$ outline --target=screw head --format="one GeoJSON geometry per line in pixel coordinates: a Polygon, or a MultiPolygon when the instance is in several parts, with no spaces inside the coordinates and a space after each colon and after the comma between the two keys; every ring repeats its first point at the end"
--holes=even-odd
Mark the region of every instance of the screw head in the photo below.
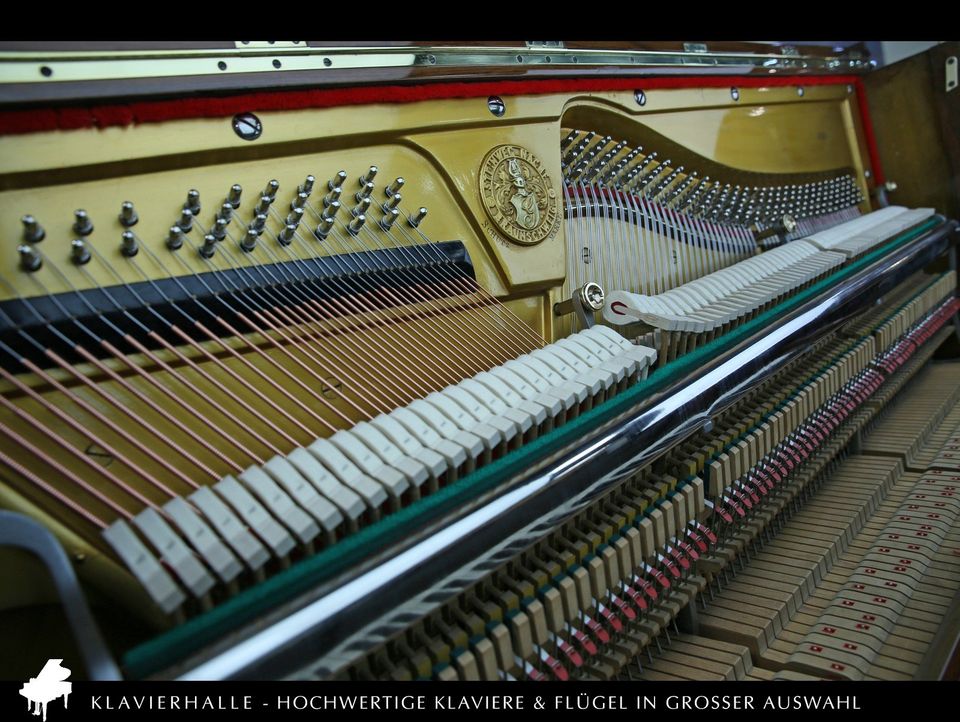
{"type": "Polygon", "coordinates": [[[258,117],[252,113],[242,113],[235,115],[232,121],[232,126],[236,134],[242,139],[248,141],[252,141],[258,139],[262,133],[262,124],[258,117]]]}
{"type": "Polygon", "coordinates": [[[505,102],[498,96],[490,96],[488,99],[488,109],[495,117],[502,117],[505,113],[505,102]]]}
{"type": "Polygon", "coordinates": [[[647,100],[644,91],[639,89],[635,91],[634,96],[636,103],[640,106],[645,106],[647,100]]]}

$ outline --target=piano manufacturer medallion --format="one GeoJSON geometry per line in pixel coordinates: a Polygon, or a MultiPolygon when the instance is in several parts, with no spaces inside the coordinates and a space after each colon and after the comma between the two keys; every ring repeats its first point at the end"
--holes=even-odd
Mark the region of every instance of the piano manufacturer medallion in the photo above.
{"type": "Polygon", "coordinates": [[[480,194],[484,207],[497,230],[512,242],[525,245],[534,245],[544,240],[556,231],[559,221],[557,196],[552,183],[541,161],[527,149],[517,145],[501,145],[491,150],[482,161],[480,172],[480,194]]]}

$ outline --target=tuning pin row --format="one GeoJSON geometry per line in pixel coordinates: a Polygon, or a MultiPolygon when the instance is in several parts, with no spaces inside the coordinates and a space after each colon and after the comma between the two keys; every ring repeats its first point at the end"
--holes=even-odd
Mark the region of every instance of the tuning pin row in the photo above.
{"type": "MultiPolygon", "coordinates": [[[[235,184],[230,187],[199,250],[201,257],[212,258],[217,244],[225,239],[235,211],[241,206],[242,186],[235,184]]],[[[270,180],[258,198],[253,219],[246,228],[239,247],[248,252],[254,250],[260,235],[264,232],[269,212],[281,186],[277,180],[270,180]]],[[[191,189],[187,194],[176,223],[170,227],[164,243],[169,250],[177,250],[183,247],[185,235],[191,232],[202,207],[199,190],[191,189]]],[[[334,228],[336,216],[340,209],[344,183],[349,176],[342,170],[327,182],[327,192],[322,199],[323,207],[315,232],[316,238],[325,239],[334,228]]],[[[21,217],[23,242],[18,248],[21,269],[34,271],[42,267],[42,256],[33,246],[46,238],[46,230],[31,214],[21,217]]],[[[356,200],[346,229],[355,236],[365,225],[371,206],[378,166],[371,166],[358,179],[359,190],[354,195],[356,200]]],[[[278,235],[278,241],[284,245],[291,243],[301,223],[316,181],[314,176],[308,175],[298,187],[283,228],[278,235]]],[[[94,233],[94,225],[86,210],[76,209],[71,231],[77,236],[71,243],[71,260],[78,265],[87,264],[92,256],[84,238],[94,233]]],[[[398,177],[384,188],[385,201],[379,204],[383,214],[377,225],[384,231],[390,231],[400,216],[401,190],[405,184],[404,177],[398,177]]],[[[130,229],[140,221],[133,202],[126,201],[121,204],[118,220],[124,228],[130,229]]],[[[121,235],[121,253],[130,258],[139,252],[138,237],[131,231],[126,229],[121,235]]],[[[418,227],[425,217],[428,209],[421,208],[406,218],[410,226],[418,227]]]]}

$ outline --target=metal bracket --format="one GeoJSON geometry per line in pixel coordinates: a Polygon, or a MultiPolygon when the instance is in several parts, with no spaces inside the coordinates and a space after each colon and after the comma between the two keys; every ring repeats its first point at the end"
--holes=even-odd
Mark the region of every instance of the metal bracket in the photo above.
{"type": "Polygon", "coordinates": [[[888,195],[890,193],[897,190],[898,186],[896,182],[892,181],[888,181],[883,184],[877,186],[871,191],[876,203],[880,207],[886,207],[890,205],[888,195]]]}
{"type": "Polygon", "coordinates": [[[707,53],[708,49],[707,45],[702,43],[684,43],[683,46],[684,52],[691,53],[707,53]]]}
{"type": "Polygon", "coordinates": [[[958,84],[958,60],[957,56],[949,56],[945,62],[945,92],[949,92],[955,89],[958,84]]]}
{"type": "Polygon", "coordinates": [[[0,510],[0,546],[10,546],[24,549],[39,558],[49,572],[90,677],[95,680],[122,680],[121,675],[106,646],[88,606],[72,566],[65,552],[53,534],[39,523],[21,514],[0,510]]]}
{"type": "Polygon", "coordinates": [[[234,44],[237,49],[250,48],[273,48],[278,49],[301,48],[305,48],[307,44],[303,41],[235,41],[234,44]]]}
{"type": "Polygon", "coordinates": [[[594,313],[602,309],[604,301],[604,292],[601,286],[594,282],[587,282],[573,293],[570,299],[554,304],[554,314],[561,317],[572,312],[576,313],[584,328],[590,328],[595,324],[594,313]]]}

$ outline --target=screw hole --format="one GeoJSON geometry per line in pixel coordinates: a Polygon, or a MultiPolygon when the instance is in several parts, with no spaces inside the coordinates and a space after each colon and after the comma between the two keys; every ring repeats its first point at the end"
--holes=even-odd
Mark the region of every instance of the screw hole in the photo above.
{"type": "Polygon", "coordinates": [[[325,67],[330,67],[332,64],[332,60],[328,57],[323,58],[323,63],[325,67]]]}
{"type": "Polygon", "coordinates": [[[40,73],[45,77],[50,77],[53,73],[52,69],[48,66],[40,66],[40,73]]]}
{"type": "Polygon", "coordinates": [[[521,55],[517,55],[516,58],[518,63],[523,63],[523,56],[521,55]]]}
{"type": "Polygon", "coordinates": [[[218,68],[222,71],[227,69],[227,63],[223,61],[219,61],[218,64],[218,68]]]}
{"type": "Polygon", "coordinates": [[[272,62],[273,67],[279,69],[282,65],[280,60],[275,58],[272,62]]]}

